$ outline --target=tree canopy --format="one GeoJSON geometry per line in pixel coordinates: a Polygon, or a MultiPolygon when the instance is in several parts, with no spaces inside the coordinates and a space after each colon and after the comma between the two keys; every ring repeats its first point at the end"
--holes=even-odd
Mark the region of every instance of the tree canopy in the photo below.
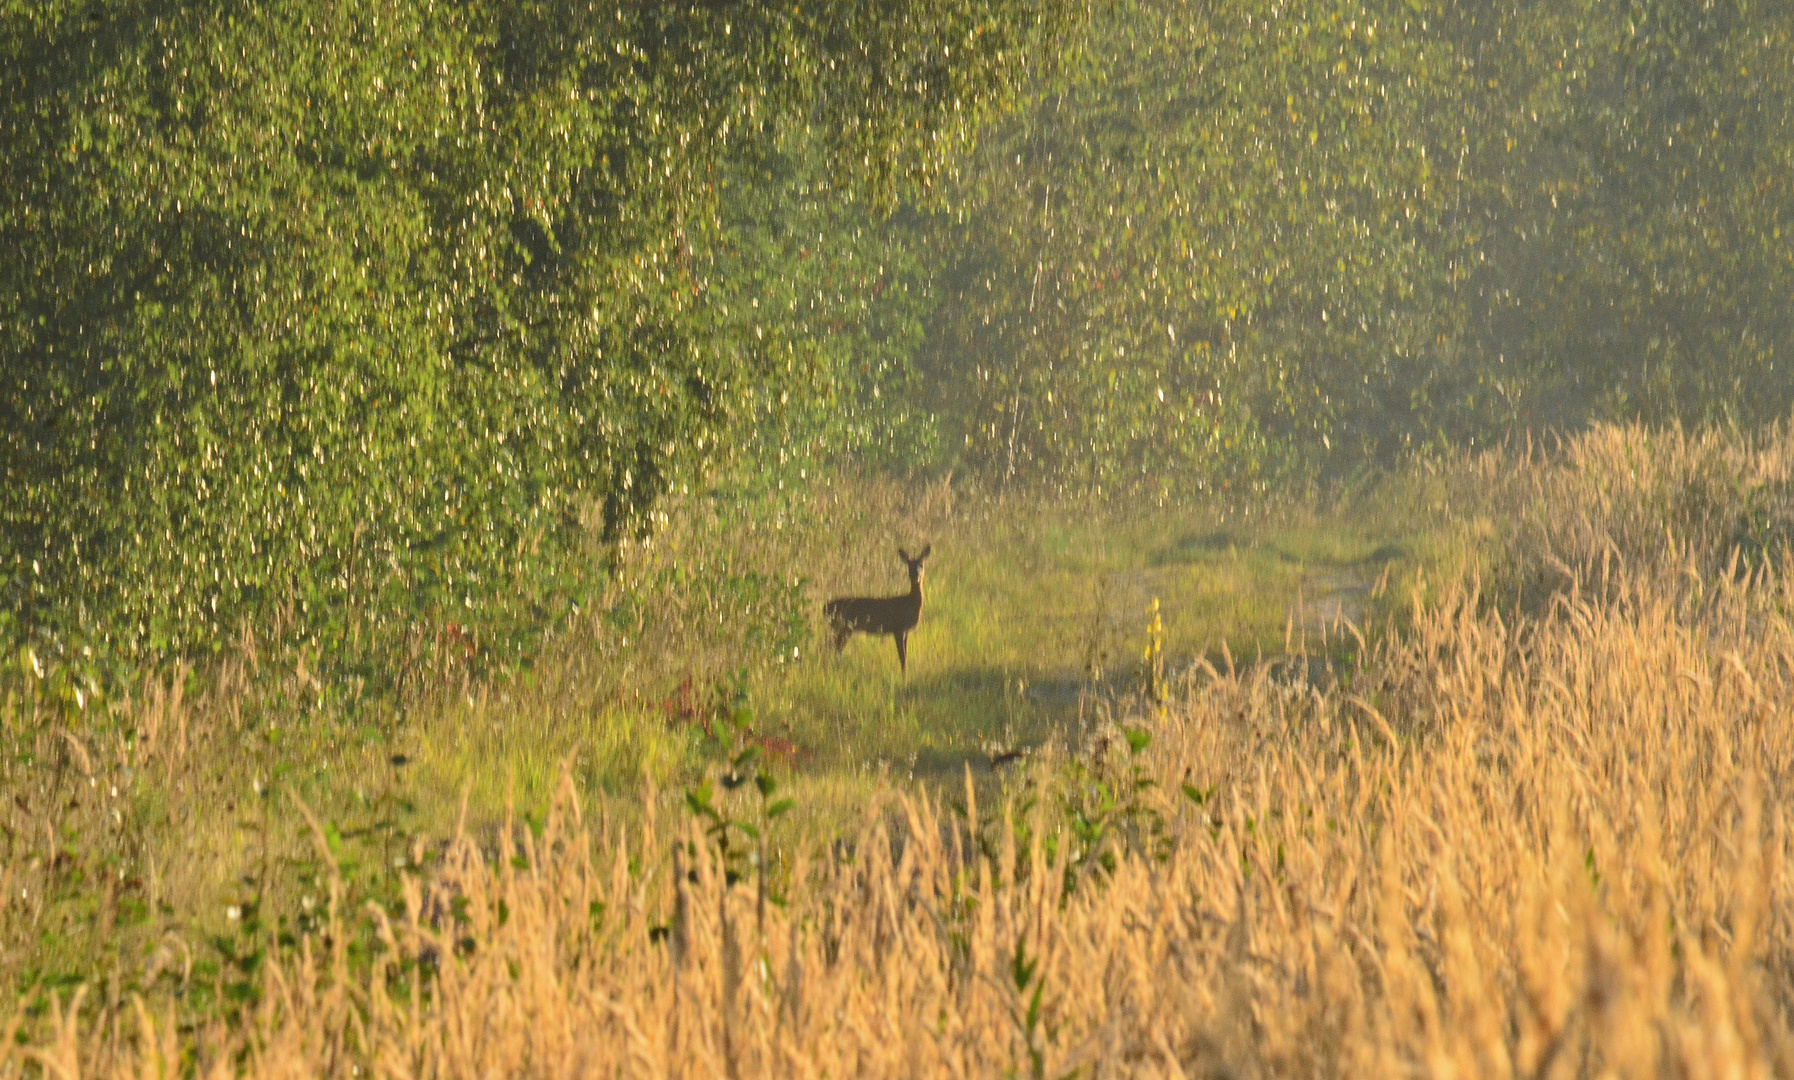
{"type": "Polygon", "coordinates": [[[308,630],[352,638],[360,621],[464,618],[538,626],[578,593],[581,543],[642,529],[663,497],[731,465],[771,478],[846,454],[873,468],[966,468],[991,480],[1172,493],[1309,481],[1448,447],[1603,418],[1756,423],[1793,406],[1794,9],[1752,0],[1121,0],[991,0],[679,4],[574,0],[0,0],[0,239],[0,622],[65,627],[132,651],[195,653],[288,606],[308,630]]]}
{"type": "Polygon", "coordinates": [[[956,213],[935,218],[941,303],[924,356],[946,440],[986,474],[1099,486],[1143,483],[1164,490],[1305,478],[1528,429],[1571,428],[1596,418],[1762,423],[1794,406],[1794,328],[1786,298],[1794,287],[1794,66],[1794,11],[1744,0],[1535,3],[1528,0],[1286,0],[1278,3],[1135,0],[1103,8],[1073,76],[1045,84],[980,146],[955,195],[956,213]]]}
{"type": "Polygon", "coordinates": [[[724,195],[784,144],[812,151],[815,176],[875,207],[930,197],[983,118],[1036,76],[1032,57],[1053,56],[1077,8],[1048,0],[934,0],[902,6],[837,0],[701,5],[540,0],[442,4],[416,0],[30,0],[6,5],[0,24],[0,233],[10,257],[0,269],[0,605],[35,625],[59,620],[130,649],[189,651],[214,645],[243,619],[292,602],[306,618],[473,608],[530,594],[567,563],[585,514],[611,535],[636,528],[657,499],[734,450],[763,395],[804,391],[807,368],[777,297],[724,227],[724,195]]]}

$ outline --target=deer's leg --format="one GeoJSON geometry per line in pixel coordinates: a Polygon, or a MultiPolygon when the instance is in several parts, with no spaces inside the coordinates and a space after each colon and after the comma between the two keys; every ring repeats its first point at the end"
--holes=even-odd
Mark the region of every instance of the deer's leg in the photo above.
{"type": "Polygon", "coordinates": [[[906,646],[907,634],[904,632],[895,632],[894,637],[897,651],[900,663],[900,671],[906,674],[906,646]]]}
{"type": "Polygon", "coordinates": [[[838,622],[834,626],[833,645],[838,654],[842,651],[851,633],[850,629],[844,623],[838,622]]]}

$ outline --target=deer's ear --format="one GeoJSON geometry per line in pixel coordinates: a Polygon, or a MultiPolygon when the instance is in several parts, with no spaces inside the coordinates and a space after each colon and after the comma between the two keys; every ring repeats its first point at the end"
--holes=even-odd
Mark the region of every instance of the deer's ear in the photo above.
{"type": "Polygon", "coordinates": [[[906,550],[900,547],[898,550],[901,558],[907,563],[915,561],[908,555],[906,550]]]}
{"type": "Polygon", "coordinates": [[[921,552],[917,557],[916,561],[919,562],[928,558],[932,550],[931,544],[925,546],[921,552]]]}

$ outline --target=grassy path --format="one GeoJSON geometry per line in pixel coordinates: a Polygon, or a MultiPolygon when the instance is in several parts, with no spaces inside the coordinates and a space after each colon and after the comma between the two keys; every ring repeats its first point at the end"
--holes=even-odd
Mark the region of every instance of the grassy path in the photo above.
{"type": "Polygon", "coordinates": [[[720,594],[707,606],[682,593],[655,608],[664,625],[637,629],[607,658],[603,641],[579,644],[542,669],[535,687],[487,689],[422,710],[407,745],[415,763],[405,780],[419,826],[433,831],[455,818],[461,790],[470,790],[473,819],[493,819],[511,789],[519,807],[545,805],[562,763],[574,758],[590,797],[626,819],[638,814],[645,781],[671,798],[722,750],[705,732],[706,720],[739,690],[753,713],[753,729],[777,754],[802,807],[821,826],[851,816],[880,782],[960,783],[965,769],[992,783],[992,758],[1080,740],[1115,703],[1140,689],[1149,604],[1159,600],[1166,673],[1174,679],[1204,658],[1217,667],[1295,652],[1337,655],[1353,642],[1326,629],[1340,620],[1381,622],[1372,595],[1406,596],[1405,579],[1428,558],[1430,539],[1393,508],[1332,512],[1290,507],[1244,519],[1204,508],[1068,509],[1028,504],[959,505],[898,492],[881,503],[852,488],[805,530],[711,524],[669,530],[648,562],[654,574],[676,569],[701,582],[719,571],[804,572],[805,606],[817,630],[789,663],[745,669],[737,598],[720,594]],[[910,639],[908,676],[900,674],[891,638],[856,636],[836,655],[821,628],[821,602],[836,595],[891,595],[908,589],[897,547],[932,543],[921,623],[910,639]]]}
{"type": "Polygon", "coordinates": [[[244,932],[243,910],[295,919],[317,892],[315,819],[364,897],[394,886],[396,869],[426,855],[463,820],[484,844],[511,811],[537,828],[566,767],[587,813],[611,825],[684,822],[683,794],[723,753],[714,722],[739,689],[764,747],[780,747],[780,794],[797,800],[788,839],[829,836],[857,820],[881,784],[956,789],[969,768],[983,799],[1010,776],[992,758],[1056,743],[1075,745],[1140,686],[1149,604],[1158,599],[1167,673],[1296,651],[1337,656],[1346,638],[1323,639],[1323,622],[1362,614],[1378,622],[1371,585],[1389,577],[1388,596],[1406,596],[1405,575],[1429,561],[1429,538],[1403,529],[1401,516],[1287,510],[1245,521],[1200,511],[1071,512],[1032,505],[927,506],[901,488],[880,502],[858,487],[785,527],[760,517],[669,525],[637,567],[652,587],[622,580],[618,595],[638,598],[645,617],[633,624],[595,617],[520,678],[480,681],[449,673],[414,700],[352,716],[335,712],[303,667],[229,659],[201,694],[147,697],[138,741],[94,729],[76,755],[58,727],[27,728],[16,701],[0,703],[15,772],[12,837],[65,837],[67,873],[34,863],[32,935],[0,954],[0,976],[33,971],[78,981],[115,938],[84,875],[128,858],[154,870],[128,880],[139,915],[127,945],[153,957],[165,930],[215,935],[244,932]],[[909,674],[900,676],[891,639],[856,638],[838,655],[816,634],[784,663],[772,663],[764,634],[813,618],[829,595],[896,593],[907,586],[895,548],[932,542],[923,619],[910,641],[909,674]],[[680,709],[682,685],[698,708],[680,709]]]}
{"type": "MultiPolygon", "coordinates": [[[[1336,619],[1364,621],[1376,584],[1411,564],[1409,539],[1360,520],[1305,518],[1270,524],[1226,523],[1168,512],[1123,521],[1105,517],[1020,520],[965,531],[937,542],[927,579],[925,616],[911,640],[908,677],[901,677],[891,639],[854,637],[840,656],[828,651],[759,679],[750,693],[762,730],[799,748],[798,780],[818,805],[855,801],[881,772],[896,778],[957,783],[966,767],[987,774],[993,756],[1075,738],[1104,715],[1108,704],[1140,689],[1149,604],[1159,600],[1167,671],[1175,677],[1204,657],[1219,666],[1225,653],[1243,661],[1302,649],[1314,654],[1341,646],[1341,636],[1327,636],[1336,619]]],[[[857,584],[866,593],[901,591],[901,566],[893,553],[884,577],[857,584]]]]}

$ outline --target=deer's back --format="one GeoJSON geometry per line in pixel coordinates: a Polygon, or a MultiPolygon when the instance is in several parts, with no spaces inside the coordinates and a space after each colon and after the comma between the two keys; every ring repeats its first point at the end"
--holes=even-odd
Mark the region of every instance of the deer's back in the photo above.
{"type": "Polygon", "coordinates": [[[825,606],[825,614],[832,623],[847,630],[880,633],[908,632],[918,624],[921,605],[920,598],[910,595],[881,598],[841,598],[829,601],[825,606]]]}

